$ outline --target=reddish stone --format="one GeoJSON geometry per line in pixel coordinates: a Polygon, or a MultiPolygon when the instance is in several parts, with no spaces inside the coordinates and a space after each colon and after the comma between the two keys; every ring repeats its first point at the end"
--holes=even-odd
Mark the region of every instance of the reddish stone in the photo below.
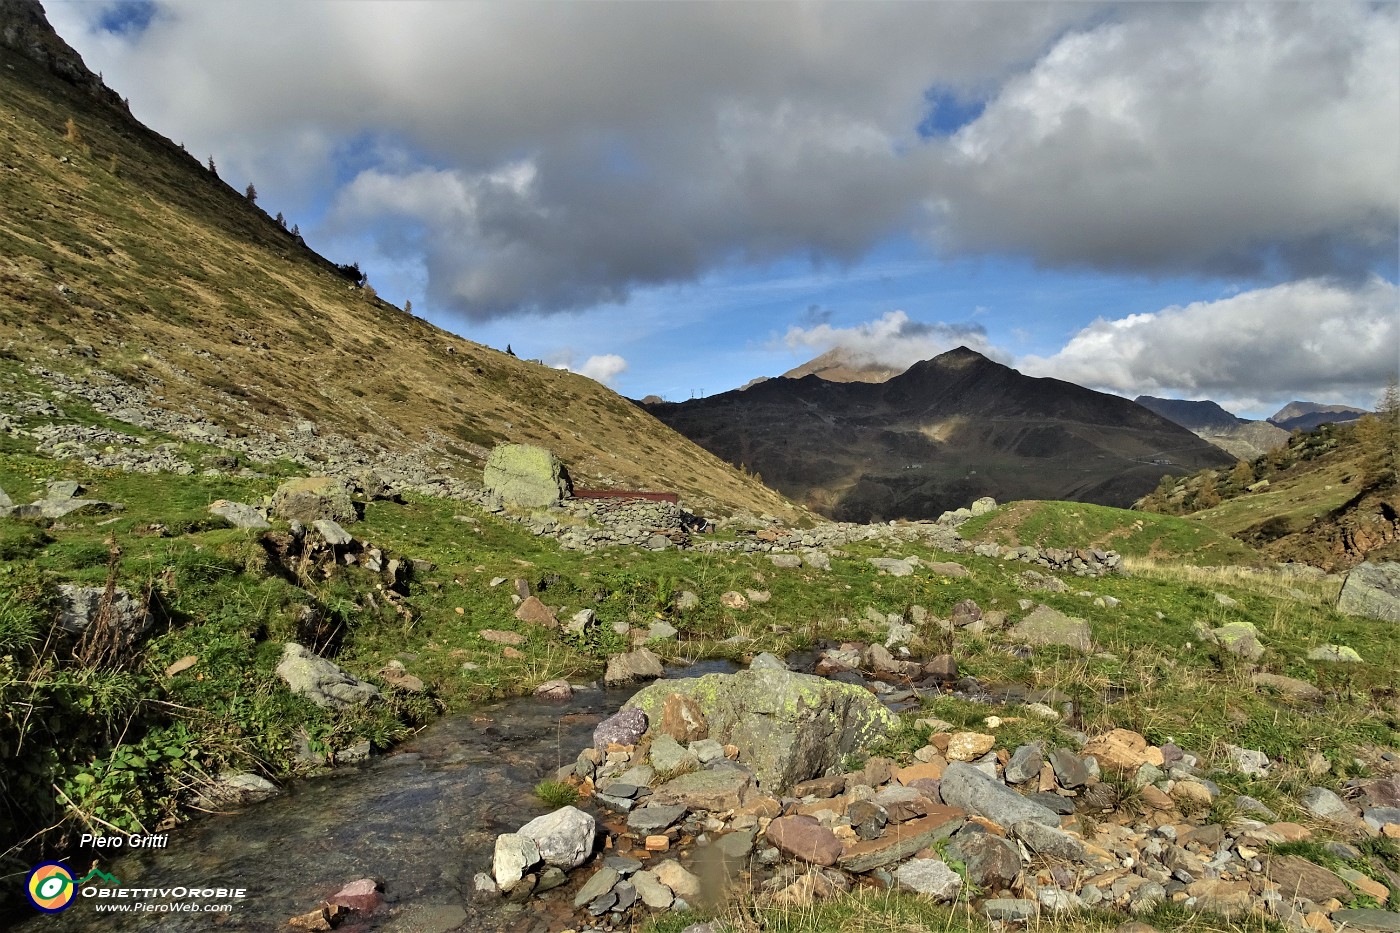
{"type": "Polygon", "coordinates": [[[765,835],[767,839],[782,851],[802,861],[821,866],[833,865],[841,855],[843,846],[840,840],[829,830],[812,817],[799,815],[782,817],[771,821],[765,835]]]}
{"type": "Polygon", "coordinates": [[[521,602],[515,613],[515,618],[521,621],[544,626],[548,628],[558,628],[558,622],[554,612],[536,597],[532,596],[521,602]]]}
{"type": "Polygon", "coordinates": [[[699,705],[693,698],[679,694],[670,694],[665,698],[659,730],[683,745],[707,738],[709,734],[709,728],[702,710],[699,705]]]}
{"type": "Polygon", "coordinates": [[[382,900],[377,884],[372,878],[354,881],[346,885],[338,892],[328,899],[328,903],[364,913],[371,913],[378,907],[382,900]]]}

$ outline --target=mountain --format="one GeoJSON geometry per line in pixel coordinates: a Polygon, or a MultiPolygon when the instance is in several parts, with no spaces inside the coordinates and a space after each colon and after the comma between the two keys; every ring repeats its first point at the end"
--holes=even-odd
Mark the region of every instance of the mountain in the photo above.
{"type": "Polygon", "coordinates": [[[1366,414],[1366,410],[1344,405],[1333,405],[1295,400],[1285,406],[1268,419],[1269,422],[1286,431],[1300,430],[1309,431],[1325,423],[1333,423],[1340,424],[1355,420],[1366,414]]]}
{"type": "Polygon", "coordinates": [[[382,300],[363,284],[357,266],[329,261],[182,147],[140,124],[51,28],[35,0],[0,0],[0,203],[0,351],[33,367],[99,382],[109,375],[144,391],[153,404],[207,417],[234,434],[293,437],[303,421],[365,449],[412,455],[441,473],[476,478],[486,452],[501,440],[543,444],[563,458],[581,485],[674,490],[707,509],[797,514],[780,496],[681,437],[596,381],[508,355],[450,334],[382,300]]]}
{"type": "Polygon", "coordinates": [[[835,382],[856,382],[879,383],[884,382],[904,371],[903,369],[884,366],[877,363],[863,363],[853,360],[844,349],[837,347],[783,374],[782,378],[799,379],[808,375],[814,375],[825,380],[835,382]]]}
{"type": "Polygon", "coordinates": [[[1288,432],[1270,423],[1239,418],[1212,401],[1197,401],[1157,398],[1144,395],[1136,398],[1135,402],[1153,411],[1240,459],[1251,460],[1280,446],[1287,441],[1288,432]]]}
{"type": "Polygon", "coordinates": [[[689,401],[646,406],[659,419],[730,462],[761,475],[771,486],[824,514],[842,520],[934,517],[986,494],[1000,499],[1069,499],[1123,507],[1155,487],[1164,473],[1178,474],[1233,462],[1233,458],[1164,418],[1128,400],[1053,379],[1031,378],[962,346],[912,367],[882,383],[832,382],[813,375],[768,380],[744,390],[689,401]]]}

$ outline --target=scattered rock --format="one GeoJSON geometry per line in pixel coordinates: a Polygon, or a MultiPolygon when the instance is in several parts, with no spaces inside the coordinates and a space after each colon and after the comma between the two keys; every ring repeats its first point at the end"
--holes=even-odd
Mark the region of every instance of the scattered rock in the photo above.
{"type": "Polygon", "coordinates": [[[246,504],[221,499],[216,501],[209,506],[209,512],[214,515],[223,518],[236,527],[247,529],[265,529],[271,527],[264,514],[256,508],[246,504]]]}
{"type": "Polygon", "coordinates": [[[299,644],[287,643],[276,671],[293,692],[305,696],[320,707],[337,709],[377,702],[383,697],[377,688],[348,674],[332,662],[318,656],[299,644]]]}
{"type": "Polygon", "coordinates": [[[1062,645],[1084,653],[1092,651],[1092,639],[1089,625],[1085,620],[1067,616],[1043,604],[1038,606],[1009,631],[1010,636],[1031,645],[1062,645]]]}
{"type": "Polygon", "coordinates": [[[894,881],[899,888],[929,897],[937,902],[951,902],[956,900],[961,890],[962,884],[962,877],[940,860],[934,859],[914,858],[903,864],[893,872],[894,881]]]}
{"type": "MultiPolygon", "coordinates": [[[[101,614],[105,593],[104,587],[59,584],[59,624],[65,631],[76,634],[84,633],[101,614]]],[[[124,589],[115,588],[110,605],[108,620],[115,625],[123,638],[130,641],[149,630],[155,621],[140,600],[124,589]]]]}
{"type": "Polygon", "coordinates": [[[587,859],[593,850],[595,830],[595,821],[592,816],[572,806],[567,806],[528,822],[517,831],[518,835],[531,839],[538,846],[539,858],[546,863],[567,871],[579,866],[587,859]]]}
{"type": "Polygon", "coordinates": [[[557,618],[554,612],[534,595],[524,599],[516,609],[514,615],[517,620],[550,628],[558,628],[557,618]]]}
{"type": "Polygon", "coordinates": [[[867,559],[867,562],[881,571],[897,577],[910,576],[914,571],[914,566],[906,560],[893,558],[873,557],[867,559]]]}
{"type": "Polygon", "coordinates": [[[842,853],[843,843],[814,817],[799,815],[781,817],[772,821],[766,830],[765,837],[783,852],[802,861],[821,866],[834,865],[842,853]]]}
{"type": "Polygon", "coordinates": [[[620,685],[644,679],[656,679],[664,676],[664,669],[661,659],[647,648],[640,648],[627,654],[612,656],[608,661],[604,679],[608,685],[620,685]]]}
{"type": "Polygon", "coordinates": [[[1308,653],[1307,660],[1337,663],[1361,663],[1363,659],[1355,650],[1347,646],[1328,644],[1311,649],[1308,653]]]}
{"type": "Polygon", "coordinates": [[[940,792],[945,803],[985,818],[1006,828],[1026,820],[1031,820],[1057,829],[1060,823],[1059,816],[1044,806],[1026,798],[967,763],[949,763],[940,782],[940,792]]]}
{"type": "Polygon", "coordinates": [[[594,747],[603,750],[614,744],[625,746],[634,745],[646,732],[649,722],[648,716],[640,709],[630,706],[607,718],[596,727],[593,734],[594,747]]]}

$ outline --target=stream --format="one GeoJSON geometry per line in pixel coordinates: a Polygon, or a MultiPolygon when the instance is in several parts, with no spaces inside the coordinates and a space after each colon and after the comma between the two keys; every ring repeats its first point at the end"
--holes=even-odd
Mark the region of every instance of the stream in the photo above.
{"type": "MultiPolygon", "coordinates": [[[[16,929],[25,933],[44,931],[185,931],[286,929],[288,919],[312,910],[350,881],[371,877],[382,883],[385,903],[368,917],[354,913],[336,928],[344,933],[444,933],[457,930],[538,933],[567,927],[573,914],[564,889],[520,906],[498,898],[472,901],[472,875],[489,870],[495,838],[552,809],[535,798],[532,788],[591,744],[594,725],[618,709],[635,688],[578,690],[571,701],[558,703],[526,696],[440,719],[387,755],[319,777],[290,783],[282,795],[239,811],[192,822],[170,833],[167,849],[123,852],[115,857],[89,849],[66,863],[80,879],[93,865],[90,855],[125,888],[246,888],[246,893],[227,913],[99,910],[98,905],[138,906],[130,897],[121,902],[81,896],[64,912],[25,920],[16,929]]],[[[703,662],[667,673],[672,678],[735,670],[728,662],[703,662]]],[[[140,904],[163,904],[170,898],[152,897],[140,904]]]]}

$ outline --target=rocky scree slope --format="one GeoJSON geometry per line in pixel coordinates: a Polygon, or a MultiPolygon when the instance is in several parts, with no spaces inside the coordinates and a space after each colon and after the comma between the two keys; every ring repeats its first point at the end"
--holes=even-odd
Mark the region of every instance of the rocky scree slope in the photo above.
{"type": "Polygon", "coordinates": [[[378,299],[352,269],[329,262],[175,143],[140,124],[49,27],[37,2],[9,0],[0,9],[0,125],[0,201],[0,353],[82,380],[104,382],[108,376],[146,392],[151,404],[213,421],[233,436],[292,438],[303,422],[367,448],[414,454],[439,471],[458,474],[479,466],[489,447],[503,440],[543,443],[571,462],[580,485],[674,490],[703,501],[714,511],[745,509],[793,518],[799,514],[779,496],[663,426],[599,383],[462,340],[378,299]]]}

